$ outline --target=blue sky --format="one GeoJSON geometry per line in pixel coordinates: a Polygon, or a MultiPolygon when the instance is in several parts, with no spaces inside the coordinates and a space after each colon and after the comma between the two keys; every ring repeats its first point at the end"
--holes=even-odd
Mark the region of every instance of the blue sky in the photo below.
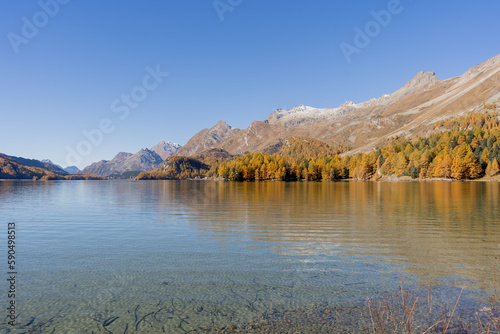
{"type": "Polygon", "coordinates": [[[39,1],[3,1],[0,23],[0,88],[2,93],[0,101],[0,152],[29,158],[50,159],[65,166],[68,162],[68,152],[87,140],[83,131],[93,134],[94,143],[82,146],[77,165],[81,167],[102,159],[111,159],[119,151],[134,152],[163,140],[185,144],[193,134],[222,120],[235,127],[246,128],[253,120],[263,120],[277,108],[287,109],[300,104],[318,107],[335,107],[348,100],[359,102],[395,91],[420,71],[435,71],[440,80],[456,76],[499,53],[500,3],[496,0],[473,1],[377,0],[364,1],[226,0],[154,0],[148,1],[43,0],[39,1]],[[369,45],[358,44],[357,53],[352,53],[348,62],[340,46],[343,42],[355,47],[356,26],[366,33],[367,24],[371,28],[369,45]],[[390,13],[377,28],[373,13],[390,13]],[[149,73],[162,72],[156,79],[149,73]],[[132,101],[124,102],[127,95],[132,96],[132,101]]]}

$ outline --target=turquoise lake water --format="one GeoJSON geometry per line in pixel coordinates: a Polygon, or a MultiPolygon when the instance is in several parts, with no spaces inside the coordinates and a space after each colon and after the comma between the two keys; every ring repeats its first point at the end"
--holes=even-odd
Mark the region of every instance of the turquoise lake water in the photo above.
{"type": "MultiPolygon", "coordinates": [[[[13,328],[2,322],[0,329],[16,333],[182,333],[249,324],[269,315],[317,308],[322,305],[337,305],[349,307],[352,320],[345,321],[353,332],[366,330],[355,320],[368,296],[392,290],[403,280],[414,286],[430,284],[442,287],[442,293],[453,295],[463,284],[467,284],[465,300],[479,298],[481,290],[493,288],[495,256],[500,257],[500,185],[495,183],[463,182],[428,182],[394,183],[352,182],[294,183],[272,182],[237,183],[204,181],[0,181],[0,216],[2,220],[3,259],[7,257],[7,222],[16,222],[16,285],[17,325],[13,328]]],[[[5,306],[7,286],[4,279],[3,292],[5,306]]],[[[3,272],[9,271],[4,260],[3,272]]]]}

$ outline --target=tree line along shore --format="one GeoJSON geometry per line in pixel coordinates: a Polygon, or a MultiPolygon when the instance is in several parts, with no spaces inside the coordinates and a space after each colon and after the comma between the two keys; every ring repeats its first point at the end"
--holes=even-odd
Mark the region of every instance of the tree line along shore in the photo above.
{"type": "Polygon", "coordinates": [[[326,143],[313,139],[296,137],[288,139],[279,152],[274,154],[258,152],[235,157],[220,149],[213,149],[194,157],[174,156],[167,159],[162,167],[152,171],[140,173],[137,178],[141,180],[152,179],[180,179],[213,178],[236,181],[272,180],[293,181],[305,180],[310,181],[355,179],[362,180],[412,179],[417,180],[429,179],[464,180],[491,179],[500,174],[500,116],[495,107],[490,110],[444,120],[435,123],[429,136],[416,138],[394,137],[372,152],[349,155],[347,147],[331,147],[326,143]]]}

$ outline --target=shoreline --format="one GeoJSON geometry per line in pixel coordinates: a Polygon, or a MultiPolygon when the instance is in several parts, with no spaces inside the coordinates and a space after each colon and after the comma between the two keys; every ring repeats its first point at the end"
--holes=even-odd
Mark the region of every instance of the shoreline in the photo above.
{"type": "Polygon", "coordinates": [[[22,179],[0,179],[1,182],[10,181],[37,182],[68,181],[205,181],[228,182],[234,182],[238,183],[245,182],[283,182],[287,183],[292,182],[349,182],[380,182],[384,183],[401,182],[483,182],[490,183],[500,182],[500,175],[496,175],[494,176],[485,176],[481,178],[469,180],[461,180],[442,178],[413,179],[408,176],[397,177],[391,176],[386,176],[376,180],[372,178],[367,180],[360,180],[353,178],[334,180],[329,180],[309,181],[305,180],[289,181],[285,181],[277,179],[269,180],[252,180],[236,181],[226,180],[219,178],[199,178],[177,179],[143,179],[139,180],[135,178],[125,179],[106,178],[104,179],[67,179],[45,180],[40,179],[36,180],[26,178],[22,179]]]}

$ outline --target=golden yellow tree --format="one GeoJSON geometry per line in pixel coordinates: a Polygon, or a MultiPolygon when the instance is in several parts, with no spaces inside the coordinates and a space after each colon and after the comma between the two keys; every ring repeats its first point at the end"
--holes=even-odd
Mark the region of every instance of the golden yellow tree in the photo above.
{"type": "Polygon", "coordinates": [[[493,162],[489,162],[487,167],[486,170],[486,174],[490,176],[492,176],[497,175],[500,171],[499,164],[497,160],[493,158],[493,162]]]}
{"type": "Polygon", "coordinates": [[[444,177],[443,163],[444,159],[442,156],[437,156],[434,160],[432,164],[432,176],[435,177],[440,178],[444,177]]]}
{"type": "Polygon", "coordinates": [[[465,158],[465,160],[467,167],[467,173],[466,175],[468,179],[475,179],[480,177],[482,172],[482,169],[480,165],[479,161],[475,155],[474,155],[472,151],[468,152],[465,158]]]}
{"type": "Polygon", "coordinates": [[[442,162],[442,173],[443,177],[448,178],[452,177],[451,176],[451,170],[452,160],[449,154],[447,154],[444,158],[442,162]]]}
{"type": "Polygon", "coordinates": [[[396,163],[393,167],[393,173],[398,176],[401,176],[405,174],[408,165],[408,161],[406,159],[405,155],[401,152],[397,154],[396,163]]]}
{"type": "Polygon", "coordinates": [[[461,180],[467,178],[467,165],[465,161],[465,156],[467,155],[467,151],[463,144],[462,146],[456,148],[458,148],[458,149],[454,156],[452,163],[451,170],[451,176],[457,180],[461,180]]]}

